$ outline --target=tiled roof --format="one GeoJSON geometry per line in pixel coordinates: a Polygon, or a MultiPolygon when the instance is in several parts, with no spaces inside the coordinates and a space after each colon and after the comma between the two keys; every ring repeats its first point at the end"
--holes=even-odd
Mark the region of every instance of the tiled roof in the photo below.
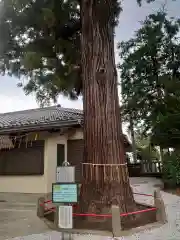
{"type": "MultiPolygon", "coordinates": [[[[0,134],[5,134],[9,133],[13,129],[18,129],[20,130],[26,128],[24,129],[31,127],[37,128],[43,125],[48,127],[50,125],[56,123],[56,127],[57,126],[61,127],[65,122],[67,126],[71,126],[71,124],[79,124],[83,119],[83,111],[81,110],[75,109],[63,108],[59,106],[51,106],[53,107],[40,108],[14,112],[4,113],[0,114],[0,134]]],[[[1,145],[3,146],[7,145],[7,148],[11,148],[12,143],[10,139],[5,136],[0,136],[0,149],[2,148],[1,145]]],[[[123,135],[124,145],[125,143],[126,148],[130,147],[131,145],[125,135],[123,135]]]]}
{"type": "Polygon", "coordinates": [[[34,109],[22,111],[12,112],[0,114],[0,131],[4,129],[16,128],[17,127],[19,128],[22,127],[38,125],[37,126],[44,124],[42,125],[48,125],[56,122],[60,125],[65,122],[67,123],[76,122],[77,120],[77,124],[82,119],[83,115],[83,111],[80,110],[63,108],[58,106],[53,106],[51,107],[34,109]]]}

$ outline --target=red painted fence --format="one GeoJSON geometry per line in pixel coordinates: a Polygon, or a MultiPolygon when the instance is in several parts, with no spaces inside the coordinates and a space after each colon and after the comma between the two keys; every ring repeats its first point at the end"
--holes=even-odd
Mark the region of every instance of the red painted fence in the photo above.
{"type": "MultiPolygon", "coordinates": [[[[103,214],[87,213],[73,213],[73,216],[81,216],[98,217],[103,217],[110,218],[113,216],[110,214],[103,214]]],[[[142,210],[127,213],[123,213],[119,215],[121,216],[126,216],[138,214],[152,211],[155,211],[156,209],[157,208],[153,207],[151,208],[150,208],[142,210]]],[[[50,207],[48,208],[47,204],[52,204],[52,200],[48,200],[46,201],[42,204],[41,205],[41,206],[45,206],[45,208],[44,209],[49,213],[57,211],[55,207],[50,207]]],[[[149,197],[153,197],[153,195],[142,193],[134,193],[132,194],[145,196],[149,197]]],[[[73,208],[77,207],[77,205],[73,205],[73,208]]]]}

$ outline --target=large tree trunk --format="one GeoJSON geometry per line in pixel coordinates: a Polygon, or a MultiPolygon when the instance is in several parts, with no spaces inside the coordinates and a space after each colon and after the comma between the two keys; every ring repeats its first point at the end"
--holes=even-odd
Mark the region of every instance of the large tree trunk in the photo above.
{"type": "Polygon", "coordinates": [[[113,203],[119,205],[122,213],[134,210],[136,205],[134,201],[132,192],[129,181],[129,177],[125,157],[125,153],[122,135],[120,112],[117,85],[117,76],[114,53],[114,43],[113,26],[110,19],[113,17],[112,0],[82,0],[81,13],[82,32],[81,39],[83,85],[84,119],[84,158],[83,171],[84,181],[82,185],[81,198],[81,204],[84,212],[98,210],[103,211],[103,208],[107,209],[113,203]]]}

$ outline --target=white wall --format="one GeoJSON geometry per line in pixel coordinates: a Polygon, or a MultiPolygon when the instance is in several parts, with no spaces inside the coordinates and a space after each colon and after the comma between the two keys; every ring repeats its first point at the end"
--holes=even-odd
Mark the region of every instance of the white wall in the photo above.
{"type": "Polygon", "coordinates": [[[0,176],[0,192],[7,193],[45,193],[46,189],[45,180],[45,176],[0,176]]]}
{"type": "Polygon", "coordinates": [[[57,135],[53,135],[46,140],[45,156],[45,160],[47,163],[45,170],[46,174],[47,172],[46,185],[46,193],[52,192],[52,183],[56,182],[56,176],[57,158],[57,144],[64,144],[65,146],[65,160],[67,160],[67,138],[65,135],[61,136],[57,135]]]}
{"type": "Polygon", "coordinates": [[[65,146],[65,160],[67,160],[67,140],[83,139],[83,131],[81,130],[76,130],[75,132],[61,136],[57,134],[56,135],[54,134],[46,140],[46,144],[45,153],[46,158],[45,160],[47,163],[47,165],[45,169],[45,172],[47,172],[47,176],[46,181],[47,186],[46,193],[48,193],[52,191],[52,183],[56,182],[56,176],[57,158],[57,144],[64,144],[65,146]]]}
{"type": "Polygon", "coordinates": [[[0,176],[0,192],[9,193],[50,193],[52,190],[52,183],[56,181],[56,177],[57,155],[57,144],[64,144],[65,146],[65,160],[67,160],[67,140],[70,139],[70,140],[77,139],[83,139],[83,134],[82,130],[75,130],[77,131],[71,133],[70,135],[68,134],[60,136],[57,132],[57,134],[50,134],[44,133],[40,134],[38,139],[45,139],[44,156],[44,175],[42,176],[0,176]]]}

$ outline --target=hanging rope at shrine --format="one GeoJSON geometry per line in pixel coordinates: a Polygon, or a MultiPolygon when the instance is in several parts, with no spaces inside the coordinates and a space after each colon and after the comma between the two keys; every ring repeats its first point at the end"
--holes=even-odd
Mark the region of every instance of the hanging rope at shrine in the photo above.
{"type": "Polygon", "coordinates": [[[127,165],[127,163],[117,164],[105,164],[107,163],[102,164],[88,163],[81,163],[84,165],[94,165],[107,166],[122,166],[127,165]]]}
{"type": "Polygon", "coordinates": [[[34,140],[35,141],[38,140],[38,133],[28,133],[26,134],[13,136],[7,135],[0,135],[0,149],[10,149],[8,150],[15,148],[17,145],[17,148],[20,148],[23,142],[23,144],[25,143],[26,148],[30,146],[31,148],[34,140]]]}
{"type": "MultiPolygon", "coordinates": [[[[82,163],[82,173],[84,178],[86,179],[90,179],[90,181],[95,180],[98,182],[103,179],[103,181],[111,181],[116,180],[114,181],[119,181],[121,180],[120,175],[122,167],[125,166],[127,169],[127,163],[113,164],[105,164],[107,163],[102,164],[96,163],[98,164],[92,163],[82,163]]],[[[126,179],[123,180],[126,181],[126,179]]]]}

